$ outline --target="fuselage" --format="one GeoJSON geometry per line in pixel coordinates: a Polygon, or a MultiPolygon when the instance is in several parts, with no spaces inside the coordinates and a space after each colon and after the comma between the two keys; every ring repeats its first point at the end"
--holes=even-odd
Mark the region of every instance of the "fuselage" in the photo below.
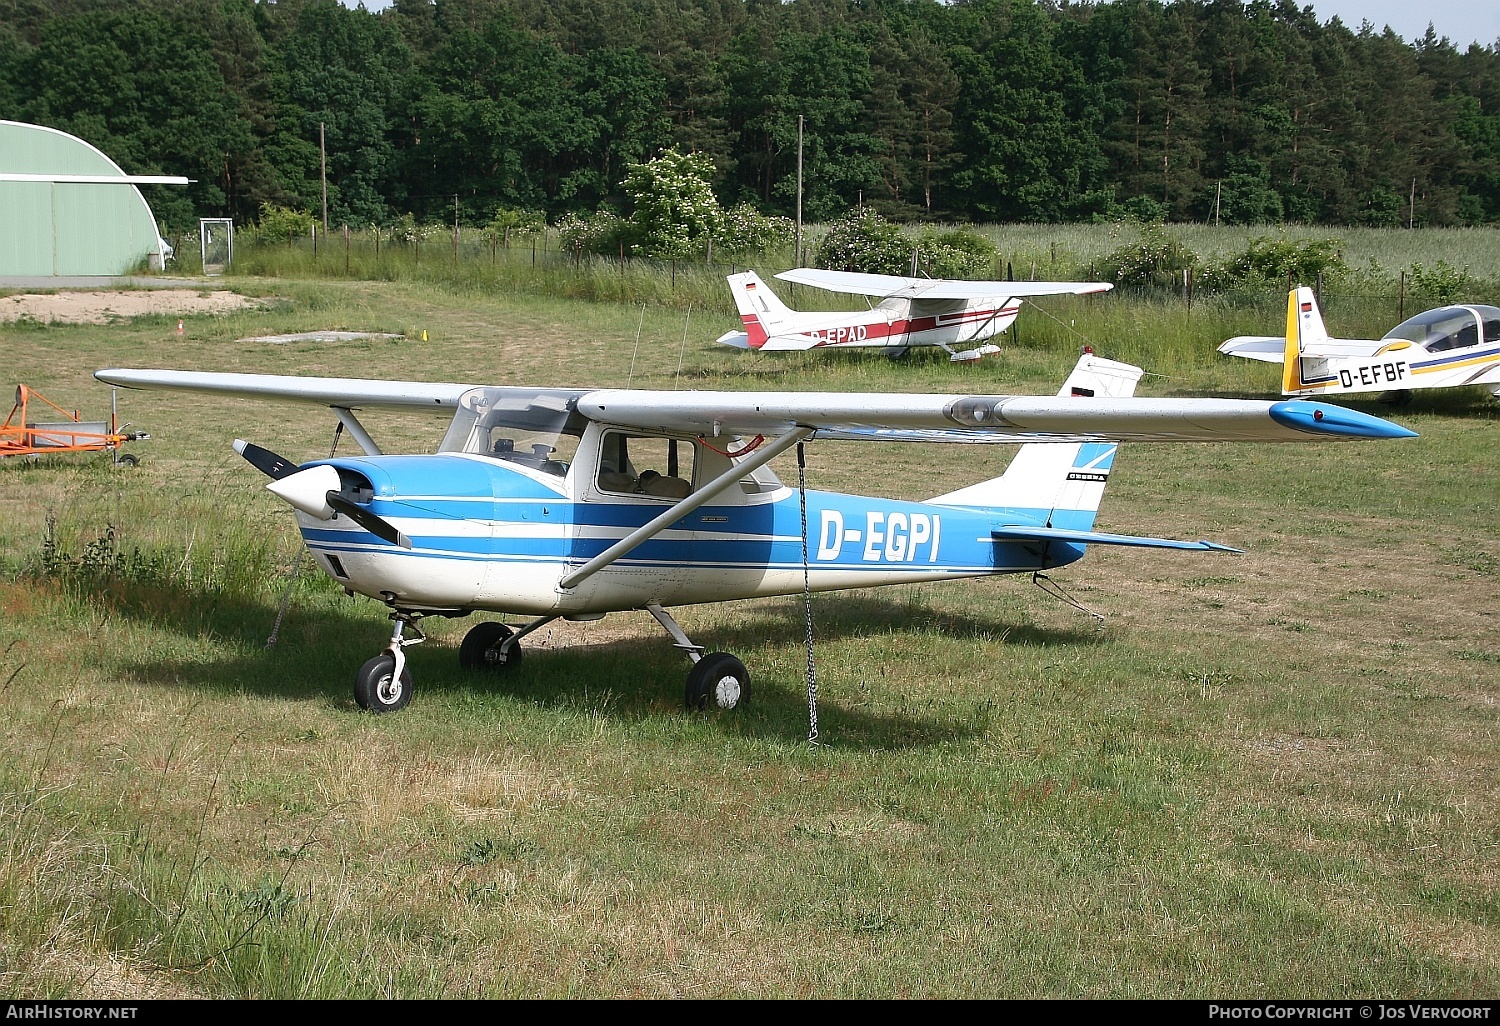
{"type": "Polygon", "coordinates": [[[771,350],[787,349],[875,347],[896,348],[926,345],[953,345],[990,338],[1008,329],[1018,316],[1021,301],[998,296],[971,300],[937,301],[886,300],[867,312],[812,312],[788,314],[772,331],[762,327],[755,315],[743,314],[748,348],[771,350]]]}
{"type": "MultiPolygon", "coordinates": [[[[378,456],[319,461],[366,478],[374,493],[366,508],[397,526],[413,542],[410,551],[383,541],[342,516],[326,521],[298,512],[302,535],[321,567],[344,587],[406,609],[482,609],[536,615],[570,615],[796,593],[804,588],[803,518],[800,493],[767,477],[741,482],[570,590],[558,587],[564,576],[670,507],[672,500],[646,495],[601,494],[594,473],[582,473],[576,464],[560,477],[477,453],[444,453],[424,456],[378,456]]],[[[1030,571],[1071,563],[1083,555],[1082,544],[996,541],[989,532],[1002,524],[1043,524],[1051,510],[992,510],[807,490],[806,585],[817,592],[1030,571]]]]}

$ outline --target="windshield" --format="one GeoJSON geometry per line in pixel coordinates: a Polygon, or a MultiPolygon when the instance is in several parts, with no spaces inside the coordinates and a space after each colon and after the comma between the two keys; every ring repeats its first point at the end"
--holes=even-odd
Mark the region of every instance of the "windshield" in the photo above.
{"type": "Polygon", "coordinates": [[[483,454],[559,477],[566,474],[587,421],[574,410],[583,390],[559,389],[545,390],[511,387],[477,387],[462,394],[458,409],[438,451],[483,454]]]}
{"type": "Polygon", "coordinates": [[[1433,352],[1476,345],[1483,340],[1500,340],[1500,308],[1488,306],[1448,306],[1427,311],[1403,322],[1385,334],[1384,339],[1404,339],[1416,343],[1433,352]],[[1481,336],[1481,322],[1484,330],[1481,336]]]}

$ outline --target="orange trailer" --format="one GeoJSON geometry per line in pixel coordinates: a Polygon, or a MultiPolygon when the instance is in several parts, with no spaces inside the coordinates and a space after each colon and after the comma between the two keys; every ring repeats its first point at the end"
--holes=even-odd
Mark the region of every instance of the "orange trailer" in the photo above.
{"type": "Polygon", "coordinates": [[[17,388],[15,405],[0,429],[0,457],[52,454],[68,452],[110,452],[115,463],[136,466],[140,461],[134,454],[119,452],[123,442],[150,439],[150,434],[142,432],[123,432],[119,429],[113,395],[110,421],[82,421],[77,409],[70,413],[53,403],[37,391],[21,383],[17,388]],[[43,404],[65,419],[49,422],[33,421],[29,414],[29,405],[34,401],[43,404]]]}

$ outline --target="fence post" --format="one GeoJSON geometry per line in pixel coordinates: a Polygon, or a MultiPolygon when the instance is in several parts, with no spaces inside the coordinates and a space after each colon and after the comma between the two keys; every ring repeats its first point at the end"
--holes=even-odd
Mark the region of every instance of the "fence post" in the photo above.
{"type": "Polygon", "coordinates": [[[1404,297],[1405,275],[1404,269],[1400,273],[1398,291],[1398,323],[1405,320],[1404,315],[1404,297]]]}
{"type": "Polygon", "coordinates": [[[345,245],[345,270],[346,278],[349,274],[350,260],[350,235],[347,223],[342,226],[345,245]]]}

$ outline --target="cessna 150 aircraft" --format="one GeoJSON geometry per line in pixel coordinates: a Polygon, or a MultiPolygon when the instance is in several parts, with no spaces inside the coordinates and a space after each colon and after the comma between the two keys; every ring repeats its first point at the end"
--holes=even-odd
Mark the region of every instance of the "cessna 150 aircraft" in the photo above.
{"type": "Polygon", "coordinates": [[[693,662],[684,693],[689,707],[733,708],[749,696],[751,678],[740,659],[694,645],[666,609],[681,604],[1048,570],[1080,560],[1088,543],[1212,550],[1221,545],[1098,533],[1092,527],[1119,441],[1310,441],[1343,437],[1394,438],[1414,433],[1371,415],[1313,402],[1134,398],[1140,368],[1084,354],[1057,396],[673,391],[516,387],[162,370],[100,370],[97,379],[121,387],[170,389],[327,405],[365,453],[298,464],[248,442],[235,440],[235,449],[273,480],[266,487],[294,508],[303,538],[321,569],[346,588],[386,603],[395,626],[387,647],[358,670],[354,692],[358,705],[377,713],[401,709],[413,692],[404,649],[423,640],[418,620],[486,610],[533,617],[519,628],[488,620],[470,629],[457,654],[465,669],[499,671],[521,661],[521,638],[555,619],[590,620],[623,610],[648,610],[693,662]],[[1003,476],[918,502],[788,488],[768,467],[774,457],[810,439],[946,442],[1023,442],[1003,476]],[[356,409],[453,409],[453,419],[435,455],[385,455],[357,418],[356,409]]]}
{"type": "Polygon", "coordinates": [[[959,351],[954,346],[989,339],[1006,330],[1015,321],[1023,298],[1048,295],[1085,294],[1107,291],[1114,286],[1104,282],[1013,282],[934,279],[799,268],[776,274],[779,279],[831,291],[879,298],[878,304],[863,312],[796,312],[787,307],[753,270],[727,276],[746,330],[724,333],[717,342],[739,348],[767,351],[791,351],[824,348],[846,349],[878,347],[898,356],[911,347],[933,345],[945,350],[953,361],[971,361],[1000,350],[990,343],[959,351]]]}
{"type": "Polygon", "coordinates": [[[1218,350],[1228,355],[1283,364],[1283,395],[1298,396],[1380,392],[1382,401],[1397,402],[1409,399],[1412,390],[1484,384],[1500,399],[1500,307],[1479,305],[1452,305],[1428,310],[1400,323],[1379,340],[1350,340],[1329,338],[1312,289],[1300,286],[1289,293],[1285,336],[1244,336],[1228,339],[1218,350]]]}

